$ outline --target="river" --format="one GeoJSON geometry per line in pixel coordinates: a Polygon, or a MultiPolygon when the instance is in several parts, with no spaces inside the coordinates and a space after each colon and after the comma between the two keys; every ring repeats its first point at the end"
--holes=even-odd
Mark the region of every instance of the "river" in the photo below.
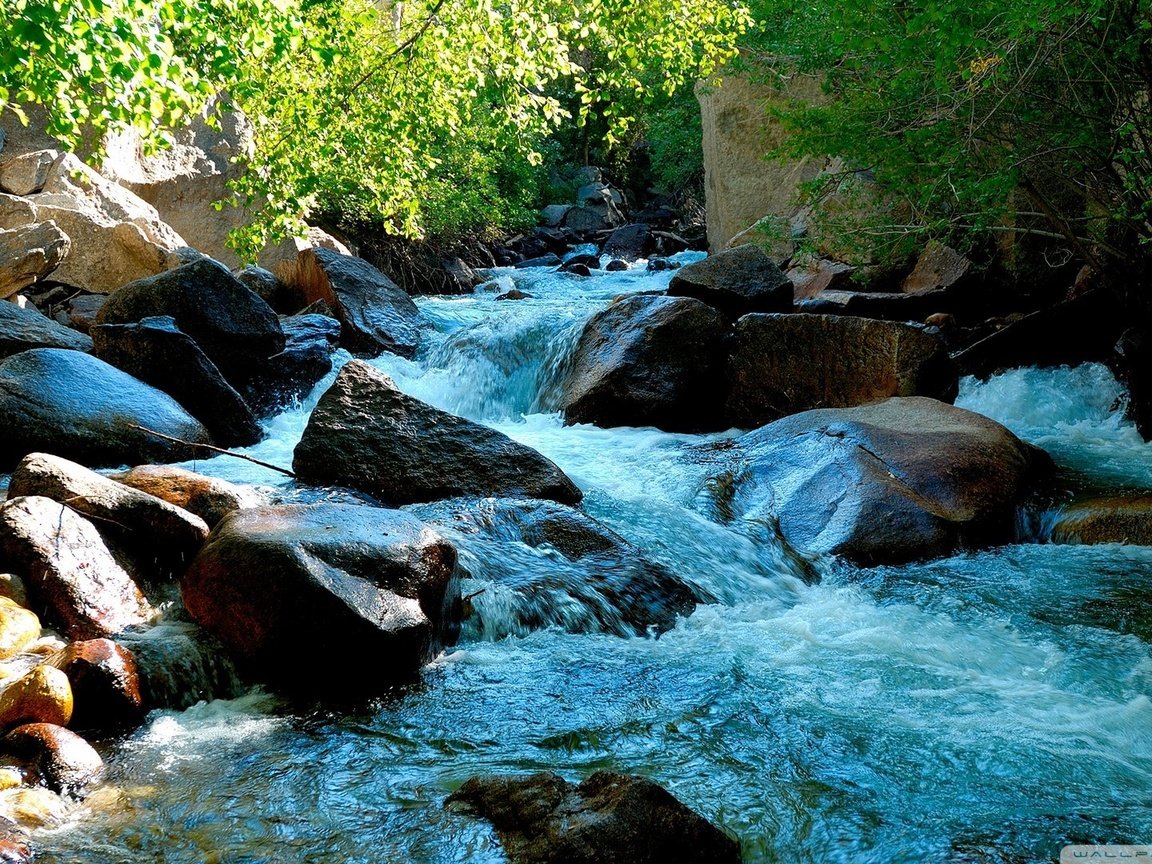
{"type": "MultiPolygon", "coordinates": [[[[479,595],[463,640],[426,670],[421,683],[355,712],[296,714],[260,690],[176,712],[160,712],[111,754],[109,783],[60,827],[36,835],[43,862],[226,864],[265,862],[499,862],[505,859],[487,824],[443,808],[444,798],[471,774],[555,770],[573,780],[604,767],[648,776],[740,838],[747,862],[1050,862],[1070,842],[1152,842],[1152,548],[1059,546],[1033,542],[921,564],[864,569],[820,561],[821,582],[807,585],[784,556],[700,515],[696,495],[708,469],[693,458],[693,445],[714,436],[672,435],[649,429],[566,428],[552,410],[564,361],[585,320],[620,292],[663,288],[671,274],[634,272],[579,277],[527,270],[496,272],[505,288],[514,283],[533,299],[496,302],[494,292],[417,301],[436,329],[415,361],[389,357],[371,361],[417,398],[498,428],[556,461],[585,490],[585,508],[660,562],[719,597],[660,638],[621,638],[596,632],[518,631],[492,590],[479,595]]],[[[1152,489],[1152,452],[1117,409],[1122,390],[1103,366],[1013,371],[983,383],[964,381],[958,404],[989,415],[1053,454],[1071,484],[1081,489],[1152,489]]],[[[577,567],[544,550],[472,538],[461,546],[461,558],[483,587],[485,568],[577,567]]],[[[310,409],[331,376],[301,405],[267,422],[270,438],[245,452],[287,466],[310,409]]],[[[284,477],[223,457],[188,467],[295,497],[284,477]]],[[[1042,532],[1043,515],[1022,522],[1023,538],[1042,532]]],[[[329,644],[333,664],[363,663],[329,644]]]]}

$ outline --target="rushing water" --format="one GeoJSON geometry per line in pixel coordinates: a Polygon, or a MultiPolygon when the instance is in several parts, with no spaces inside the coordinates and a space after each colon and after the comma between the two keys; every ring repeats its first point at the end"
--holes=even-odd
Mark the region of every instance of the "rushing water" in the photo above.
{"type": "MultiPolygon", "coordinates": [[[[300,716],[261,693],[151,715],[149,723],[111,754],[111,781],[63,827],[38,834],[45,862],[503,862],[490,827],[443,808],[444,797],[472,773],[552,769],[574,780],[602,767],[645,774],[740,838],[749,862],[1051,862],[1065,842],[1152,842],[1152,606],[1152,548],[1020,545],[918,565],[859,570],[822,561],[821,583],[807,586],[776,552],[704,519],[693,505],[707,470],[689,455],[702,438],[643,429],[566,428],[551,410],[568,351],[587,317],[622,291],[662,288],[669,275],[634,272],[583,279],[541,271],[501,272],[498,280],[532,294],[534,299],[496,303],[494,292],[419,301],[437,330],[416,362],[390,357],[374,361],[412,395],[495,427],[553,458],[586,491],[585,509],[672,569],[719,598],[658,639],[544,631],[493,640],[474,635],[429,667],[422,684],[353,714],[300,716]]],[[[985,383],[965,382],[959,404],[990,415],[1052,452],[1078,488],[1152,488],[1152,453],[1119,411],[1120,388],[1102,366],[1069,370],[1012,372],[985,383]]],[[[249,452],[285,466],[324,381],[306,404],[269,422],[270,438],[249,452]]],[[[282,477],[236,460],[216,459],[194,467],[234,480],[266,485],[273,497],[293,497],[282,477]]],[[[508,567],[547,567],[550,556],[526,547],[507,554],[508,567]]],[[[333,663],[357,663],[332,645],[333,663]]],[[[464,555],[484,556],[480,539],[464,555]]]]}

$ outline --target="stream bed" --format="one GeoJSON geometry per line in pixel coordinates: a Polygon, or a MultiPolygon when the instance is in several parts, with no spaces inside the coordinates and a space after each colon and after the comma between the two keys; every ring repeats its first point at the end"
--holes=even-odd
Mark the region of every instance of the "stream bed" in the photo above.
{"type": "MultiPolygon", "coordinates": [[[[1152,843],[1152,548],[1025,543],[921,564],[863,569],[823,560],[819,584],[806,584],[783,553],[707,520],[695,505],[709,467],[693,459],[694,445],[719,436],[674,435],[653,430],[564,427],[554,408],[566,358],[587,318],[621,292],[663,289],[671,275],[640,270],[582,278],[540,270],[496,271],[497,281],[533,297],[498,303],[495,291],[417,301],[435,329],[414,362],[391,356],[371,360],[409,394],[502,431],[553,459],[585,491],[585,509],[662,563],[718,598],[657,639],[550,630],[522,633],[503,614],[498,590],[480,594],[461,642],[426,670],[421,683],[353,712],[299,714],[259,690],[177,712],[158,712],[109,756],[109,781],[61,827],[36,834],[41,861],[91,864],[311,862],[500,862],[506,860],[488,824],[443,808],[444,798],[472,774],[554,770],[572,780],[606,768],[648,776],[741,840],[746,862],[1052,862],[1067,842],[1152,843]]],[[[1086,490],[1152,489],[1152,449],[1121,416],[1121,388],[1103,366],[1015,371],[982,383],[965,380],[958,404],[992,417],[1051,453],[1071,483],[1086,490]]],[[[482,585],[485,568],[577,567],[548,551],[472,537],[460,546],[462,561],[482,585]]],[[[304,404],[268,421],[269,439],[244,452],[284,466],[328,377],[304,404]]],[[[288,501],[297,495],[283,477],[250,464],[221,458],[186,466],[234,481],[259,484],[288,501]]],[[[333,665],[371,663],[325,644],[333,665]]]]}

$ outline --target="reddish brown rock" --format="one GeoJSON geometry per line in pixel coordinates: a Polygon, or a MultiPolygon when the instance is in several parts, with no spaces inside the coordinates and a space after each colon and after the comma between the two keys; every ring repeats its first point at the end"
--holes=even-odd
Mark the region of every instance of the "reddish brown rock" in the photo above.
{"type": "Polygon", "coordinates": [[[164,465],[141,465],[122,473],[110,475],[110,479],[152,495],[198,516],[211,528],[234,510],[261,505],[264,501],[255,491],[214,478],[210,478],[182,468],[164,465]]]}
{"type": "Polygon", "coordinates": [[[1136,494],[1084,501],[1065,508],[1060,512],[1053,527],[1051,537],[1056,543],[1105,544],[1110,543],[1146,546],[1152,545],[1152,494],[1136,494]]]}
{"type": "Polygon", "coordinates": [[[911,294],[921,294],[932,291],[953,289],[961,285],[971,274],[973,265],[969,259],[957,251],[936,241],[930,241],[920,255],[912,272],[902,283],[901,292],[911,294]]]}
{"type": "Polygon", "coordinates": [[[64,673],[71,685],[73,705],[70,727],[81,732],[110,733],[133,728],[141,723],[147,710],[142,697],[139,675],[135,658],[129,650],[108,638],[75,642],[49,660],[50,664],[64,673]]]}
{"type": "Polygon", "coordinates": [[[32,723],[17,727],[0,739],[0,754],[16,760],[22,766],[30,782],[42,784],[57,793],[81,796],[102,778],[105,766],[98,753],[80,736],[60,726],[46,723],[32,723]]]}
{"type": "Polygon", "coordinates": [[[793,285],[793,295],[795,303],[813,298],[825,291],[835,290],[848,286],[855,270],[853,266],[824,259],[818,259],[805,265],[789,269],[786,274],[793,285]]]}

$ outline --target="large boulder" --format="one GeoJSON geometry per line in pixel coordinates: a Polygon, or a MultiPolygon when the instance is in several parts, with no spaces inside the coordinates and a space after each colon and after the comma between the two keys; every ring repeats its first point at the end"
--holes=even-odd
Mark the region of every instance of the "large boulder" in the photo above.
{"type": "Polygon", "coordinates": [[[351,361],[344,366],[330,389],[320,399],[295,450],[292,466],[301,481],[321,485],[344,485],[365,491],[394,506],[465,496],[506,496],[543,498],[570,504],[579,502],[582,493],[558,467],[542,455],[492,429],[434,408],[399,391],[388,377],[363,361],[351,361]]]}
{"type": "Polygon", "coordinates": [[[253,377],[245,391],[246,400],[262,415],[271,413],[305,396],[331,371],[333,363],[332,357],[340,341],[341,325],[336,319],[322,314],[302,314],[282,318],[281,323],[287,343],[283,351],[255,365],[253,377]]]}
{"type": "Polygon", "coordinates": [[[227,447],[251,445],[260,440],[263,432],[252,411],[241,395],[227,382],[217,367],[192,338],[178,328],[174,319],[166,316],[145,317],[138,322],[125,324],[99,324],[90,329],[96,356],[142,381],[167,393],[205,426],[217,444],[227,447]]]}
{"type": "Polygon", "coordinates": [[[733,318],[756,312],[786,312],[791,310],[793,302],[793,284],[771,258],[755,245],[748,244],[722,252],[681,268],[671,280],[668,290],[670,296],[691,297],[706,303],[733,318]]]}
{"type": "Polygon", "coordinates": [[[511,864],[606,864],[611,861],[632,864],[739,864],[741,857],[739,843],[679,801],[661,786],[641,777],[600,770],[575,786],[550,771],[523,777],[473,777],[448,798],[449,803],[461,804],[492,823],[511,864]]]}
{"type": "Polygon", "coordinates": [[[220,479],[208,477],[182,468],[164,465],[141,465],[122,473],[110,475],[111,479],[166,501],[203,519],[210,529],[227,515],[235,510],[258,506],[265,502],[261,496],[250,488],[238,486],[220,479]]]}
{"type": "Polygon", "coordinates": [[[615,230],[605,242],[601,253],[613,259],[618,259],[630,262],[649,257],[656,250],[656,239],[648,225],[637,223],[623,226],[615,230]]]}
{"type": "Polygon", "coordinates": [[[252,365],[283,350],[285,339],[277,315],[265,302],[241,283],[222,265],[208,259],[201,259],[153,277],[135,281],[117,290],[97,314],[97,324],[130,324],[152,316],[168,316],[174,319],[176,326],[194,340],[230,383],[237,386],[250,378],[252,365]]]}
{"type": "Polygon", "coordinates": [[[113,635],[130,626],[147,622],[152,612],[131,576],[125,571],[94,526],[65,505],[44,497],[33,496],[11,498],[0,506],[0,567],[22,577],[34,605],[70,638],[95,638],[113,635]]]}
{"type": "Polygon", "coordinates": [[[42,496],[66,505],[72,510],[92,519],[100,532],[148,569],[161,568],[179,571],[197,554],[210,529],[201,518],[164,500],[96,473],[78,464],[53,455],[34,453],[25,457],[14,470],[9,487],[9,496],[42,496]]]}
{"type": "Polygon", "coordinates": [[[940,339],[917,326],[854,317],[800,314],[748,315],[736,323],[734,348],[728,362],[729,390],[726,415],[733,425],[750,428],[808,409],[853,407],[893,396],[927,396],[949,401],[955,398],[959,378],[940,339]]]}
{"type": "Polygon", "coordinates": [[[76,730],[105,734],[127,730],[138,726],[143,720],[147,707],[142,697],[140,677],[135,658],[128,649],[109,639],[97,639],[74,642],[48,660],[49,664],[65,676],[70,685],[73,707],[69,726],[76,730]]]}
{"type": "Polygon", "coordinates": [[[133,629],[117,636],[116,642],[130,650],[136,662],[142,703],[150,709],[182,711],[200,702],[237,698],[249,690],[241,679],[232,660],[218,640],[190,621],[177,621],[169,617],[155,627],[133,629]]]}
{"type": "Polygon", "coordinates": [[[322,504],[273,506],[235,512],[217,526],[182,581],[182,598],[194,620],[219,639],[251,675],[287,690],[308,692],[371,691],[410,675],[457,638],[460,600],[455,549],[425,524],[402,512],[360,505],[322,504]]]}
{"type": "Polygon", "coordinates": [[[91,338],[68,327],[62,326],[33,308],[22,308],[11,302],[0,302],[0,359],[35,348],[57,348],[91,352],[93,345],[91,338]]]}
{"type": "Polygon", "coordinates": [[[18,196],[26,196],[40,192],[47,181],[51,167],[60,157],[60,152],[52,149],[43,149],[21,154],[10,158],[0,159],[0,192],[18,196]]]}
{"type": "Polygon", "coordinates": [[[67,257],[71,248],[70,238],[51,220],[23,225],[12,230],[5,230],[0,226],[0,300],[10,297],[54,272],[67,257]]]}
{"type": "Polygon", "coordinates": [[[581,334],[564,388],[561,406],[567,423],[592,423],[602,426],[654,426],[669,431],[712,431],[726,427],[721,413],[724,393],[723,363],[731,329],[724,315],[695,299],[637,295],[619,300],[591,318],[581,334]]]}
{"type": "Polygon", "coordinates": [[[712,599],[661,565],[648,560],[640,549],[583,512],[554,502],[518,499],[486,498],[451,500],[407,508],[412,513],[441,532],[465,553],[467,574],[476,585],[466,585],[464,593],[475,596],[464,610],[477,618],[477,628],[486,638],[501,638],[509,633],[521,634],[552,626],[572,632],[607,632],[622,636],[643,635],[671,630],[679,617],[690,615],[698,603],[712,599]],[[553,556],[547,567],[540,566],[540,550],[553,556]]]}
{"type": "Polygon", "coordinates": [[[39,665],[14,681],[9,682],[0,693],[0,729],[6,730],[28,723],[49,723],[66,727],[73,716],[74,699],[69,680],[65,673],[50,665],[39,665]]]}
{"type": "Polygon", "coordinates": [[[89,465],[119,465],[136,463],[185,461],[203,453],[193,445],[212,442],[207,430],[170,397],[91,355],[71,350],[43,348],[26,351],[0,361],[0,428],[5,430],[4,448],[0,449],[0,469],[9,468],[30,451],[53,452],[89,465]],[[189,443],[175,443],[140,430],[136,425],[189,443]]]}
{"type": "Polygon", "coordinates": [[[900,290],[905,293],[922,294],[926,292],[960,290],[972,276],[973,262],[960,252],[937,241],[933,240],[928,243],[918,258],[912,272],[904,279],[900,290]]]}
{"type": "Polygon", "coordinates": [[[422,318],[416,305],[406,293],[382,272],[362,259],[321,248],[314,248],[300,252],[296,261],[277,270],[277,275],[296,291],[302,306],[323,299],[335,312],[340,322],[342,345],[354,353],[371,357],[387,351],[406,357],[413,357],[421,341],[422,318]]]}
{"type": "Polygon", "coordinates": [[[810,298],[798,302],[796,311],[814,314],[852,316],[898,322],[919,322],[934,314],[956,312],[960,304],[956,295],[942,290],[928,290],[917,293],[905,293],[885,291],[860,291],[832,288],[810,298]]]}
{"type": "Polygon", "coordinates": [[[1017,508],[1052,466],[1047,455],[986,417],[927,398],[906,396],[856,408],[812,410],[781,419],[733,441],[731,470],[710,480],[721,516],[769,526],[789,545],[805,554],[837,554],[860,564],[898,563],[948,554],[955,550],[1013,539],[1017,508]]]}
{"type": "Polygon", "coordinates": [[[78,735],[60,726],[47,723],[30,723],[18,727],[0,739],[0,756],[18,761],[31,782],[41,784],[54,791],[70,795],[83,795],[103,777],[104,763],[96,751],[78,735]]]}

